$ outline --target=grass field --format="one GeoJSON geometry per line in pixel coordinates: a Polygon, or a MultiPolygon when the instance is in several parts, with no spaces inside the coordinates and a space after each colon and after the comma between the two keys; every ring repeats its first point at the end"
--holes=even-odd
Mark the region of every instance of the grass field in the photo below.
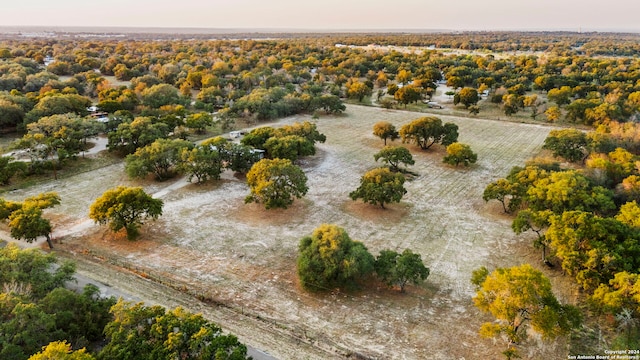
{"type": "MultiPolygon", "coordinates": [[[[408,192],[400,204],[391,205],[385,210],[349,200],[348,194],[358,186],[361,174],[376,166],[373,156],[384,144],[370,133],[375,122],[385,120],[399,126],[425,114],[348,105],[346,115],[317,119],[318,129],[327,136],[327,143],[318,145],[318,154],[300,162],[309,179],[309,193],[287,210],[265,210],[255,204],[245,205],[242,200],[249,192],[244,180],[226,172],[220,182],[202,185],[185,184],[182,178],[163,183],[130,181],[125,177],[122,164],[115,164],[42,186],[6,193],[5,197],[18,199],[44,191],[59,191],[63,204],[50,212],[58,229],[75,228],[76,232],[58,230],[54,234],[67,250],[123,259],[138,267],[182,281],[208,297],[267,320],[320,346],[382,359],[457,359],[498,358],[504,349],[504,343],[480,339],[477,333],[480,323],[492,319],[479,313],[472,304],[473,288],[469,281],[471,271],[481,266],[491,267],[516,265],[535,256],[529,254],[529,239],[515,236],[510,229],[510,220],[500,214],[500,204],[484,203],[481,194],[488,183],[506,175],[511,168],[538,154],[550,128],[545,126],[442,116],[443,122],[455,122],[459,127],[459,141],[470,145],[478,155],[478,163],[468,168],[456,168],[442,164],[443,148],[436,148],[425,152],[408,145],[417,163],[409,169],[420,175],[405,184],[408,192]],[[331,291],[317,295],[303,291],[297,281],[295,264],[299,240],[324,222],[343,226],[353,239],[361,240],[375,256],[382,249],[402,250],[409,248],[421,255],[431,274],[424,285],[410,288],[403,294],[377,286],[354,293],[331,291]],[[120,184],[141,185],[166,201],[162,218],[144,227],[141,241],[128,242],[86,221],[89,205],[106,189],[120,184]]],[[[566,356],[564,342],[540,344],[533,340],[527,358],[558,358],[566,356]]],[[[282,123],[311,120],[309,115],[284,119],[282,123]]],[[[265,349],[276,355],[278,349],[265,349]]]]}

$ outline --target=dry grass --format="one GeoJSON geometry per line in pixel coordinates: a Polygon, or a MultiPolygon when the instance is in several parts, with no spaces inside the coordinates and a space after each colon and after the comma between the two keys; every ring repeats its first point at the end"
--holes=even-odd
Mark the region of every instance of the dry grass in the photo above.
{"type": "MultiPolygon", "coordinates": [[[[493,267],[518,265],[529,257],[529,239],[515,237],[510,228],[510,220],[502,215],[498,204],[485,204],[481,197],[485,186],[538,153],[551,127],[442,116],[460,127],[460,141],[469,144],[478,155],[478,163],[469,168],[445,166],[442,162],[443,150],[439,148],[425,152],[408,145],[417,163],[409,169],[419,175],[405,184],[408,192],[400,204],[392,204],[385,210],[348,199],[348,194],[358,186],[361,175],[376,165],[372,156],[384,145],[371,134],[374,122],[386,120],[399,127],[422,114],[349,105],[345,116],[320,118],[317,122],[319,130],[327,135],[327,143],[319,145],[319,154],[301,163],[308,177],[309,193],[287,210],[267,211],[255,204],[242,204],[249,190],[244,182],[226,173],[222,181],[208,185],[186,185],[179,179],[166,183],[144,182],[147,191],[158,193],[165,202],[162,219],[144,226],[142,240],[134,243],[119,239],[91,224],[77,228],[77,232],[63,238],[65,246],[81,252],[87,249],[106,256],[124,258],[134,265],[171,276],[204,290],[211,297],[269,319],[322,346],[329,345],[358,352],[375,358],[420,359],[499,358],[504,347],[479,338],[477,331],[481,323],[491,319],[480,314],[472,305],[473,289],[469,281],[471,271],[481,266],[493,267]],[[420,254],[432,272],[422,287],[410,287],[405,295],[378,286],[355,293],[310,294],[300,289],[295,274],[298,241],[322,223],[333,223],[345,228],[352,238],[363,241],[374,255],[383,249],[403,250],[408,248],[420,254]]],[[[83,223],[90,203],[106,189],[121,184],[132,184],[117,164],[42,187],[11,193],[16,199],[47,190],[59,191],[64,204],[52,210],[62,215],[55,225],[62,227],[83,223]]],[[[532,358],[559,358],[564,356],[561,343],[530,346],[532,358]]],[[[282,124],[311,119],[302,116],[283,119],[282,124]]],[[[278,349],[264,349],[277,355],[278,349]]],[[[251,337],[251,328],[244,337],[251,337]]]]}

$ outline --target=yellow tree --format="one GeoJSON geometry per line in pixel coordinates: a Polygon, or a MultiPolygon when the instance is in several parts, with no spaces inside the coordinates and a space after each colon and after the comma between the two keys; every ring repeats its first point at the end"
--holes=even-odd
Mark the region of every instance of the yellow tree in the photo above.
{"type": "Polygon", "coordinates": [[[294,199],[303,197],[308,192],[307,182],[307,178],[301,168],[292,164],[289,159],[263,159],[253,165],[251,169],[247,174],[247,182],[252,192],[245,199],[245,203],[255,202],[264,204],[266,209],[275,208],[286,208],[293,203],[294,199]]]}
{"type": "Polygon", "coordinates": [[[129,240],[135,240],[139,234],[139,227],[143,224],[143,220],[149,218],[156,220],[162,213],[163,200],[155,199],[145,193],[141,187],[130,187],[120,186],[108,190],[101,195],[90,207],[89,217],[99,224],[109,224],[112,231],[116,232],[124,228],[129,240]]]}
{"type": "Polygon", "coordinates": [[[561,305],[552,292],[551,284],[548,278],[528,264],[518,266],[507,268],[499,268],[490,273],[487,269],[483,267],[473,272],[472,283],[476,286],[477,292],[473,300],[475,306],[482,311],[495,317],[497,321],[484,323],[480,330],[480,336],[491,338],[504,334],[508,339],[508,350],[504,353],[508,358],[514,356],[517,352],[514,346],[528,338],[529,329],[541,334],[544,339],[552,339],[566,334],[581,325],[581,315],[577,308],[570,305],[561,305]]]}

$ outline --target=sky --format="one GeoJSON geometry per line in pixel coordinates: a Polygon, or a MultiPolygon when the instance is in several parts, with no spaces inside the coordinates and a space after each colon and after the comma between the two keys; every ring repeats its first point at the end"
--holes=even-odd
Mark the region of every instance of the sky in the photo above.
{"type": "Polygon", "coordinates": [[[296,0],[121,0],[98,1],[94,0],[3,0],[0,6],[0,26],[42,26],[69,27],[73,26],[210,28],[227,29],[288,29],[311,30],[383,30],[388,29],[405,30],[548,30],[591,31],[640,31],[640,0],[406,0],[319,0],[314,1],[296,0]]]}

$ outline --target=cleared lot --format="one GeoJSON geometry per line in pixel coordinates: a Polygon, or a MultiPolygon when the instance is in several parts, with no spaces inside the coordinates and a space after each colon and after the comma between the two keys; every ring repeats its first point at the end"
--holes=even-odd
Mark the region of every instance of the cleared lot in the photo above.
{"type": "MultiPolygon", "coordinates": [[[[246,205],[242,202],[248,191],[245,181],[228,172],[220,182],[200,186],[187,184],[179,179],[164,183],[144,182],[146,190],[159,194],[165,202],[164,214],[160,220],[145,227],[141,241],[127,242],[123,237],[115,239],[110,233],[86,220],[89,205],[106,189],[121,184],[136,185],[125,177],[121,163],[42,187],[12,192],[5,197],[18,199],[44,191],[59,191],[63,205],[53,209],[57,235],[65,249],[128,262],[132,267],[185,284],[204,296],[226,304],[242,313],[260,317],[275,328],[289,331],[322,347],[355,352],[377,358],[410,359],[498,358],[505,347],[478,338],[477,329],[486,320],[472,305],[473,288],[468,280],[474,268],[517,265],[522,261],[523,240],[512,233],[509,219],[501,216],[494,206],[485,204],[481,197],[485,186],[538,152],[551,127],[442,116],[444,122],[455,122],[459,127],[459,141],[470,145],[478,155],[478,164],[467,169],[442,165],[443,148],[422,152],[417,147],[409,146],[417,163],[410,169],[420,175],[406,184],[408,192],[401,203],[384,210],[350,200],[347,195],[358,186],[361,174],[377,165],[372,157],[384,144],[371,134],[374,122],[387,120],[399,127],[422,114],[348,105],[346,115],[317,119],[318,129],[327,136],[327,142],[318,146],[318,154],[301,163],[309,179],[309,194],[288,210],[267,211],[254,204],[246,205]],[[420,254],[432,273],[422,287],[410,287],[405,295],[379,287],[350,294],[336,292],[312,294],[303,291],[297,282],[295,262],[299,240],[323,222],[343,226],[353,239],[362,240],[374,256],[382,249],[411,250],[420,254]]],[[[558,358],[562,353],[562,344],[548,344],[544,347],[532,346],[534,358],[558,358]]],[[[259,338],[261,333],[247,328],[244,338],[259,338]]],[[[310,120],[307,116],[283,119],[282,123],[310,120]]],[[[287,355],[272,344],[269,353],[287,355]]]]}

